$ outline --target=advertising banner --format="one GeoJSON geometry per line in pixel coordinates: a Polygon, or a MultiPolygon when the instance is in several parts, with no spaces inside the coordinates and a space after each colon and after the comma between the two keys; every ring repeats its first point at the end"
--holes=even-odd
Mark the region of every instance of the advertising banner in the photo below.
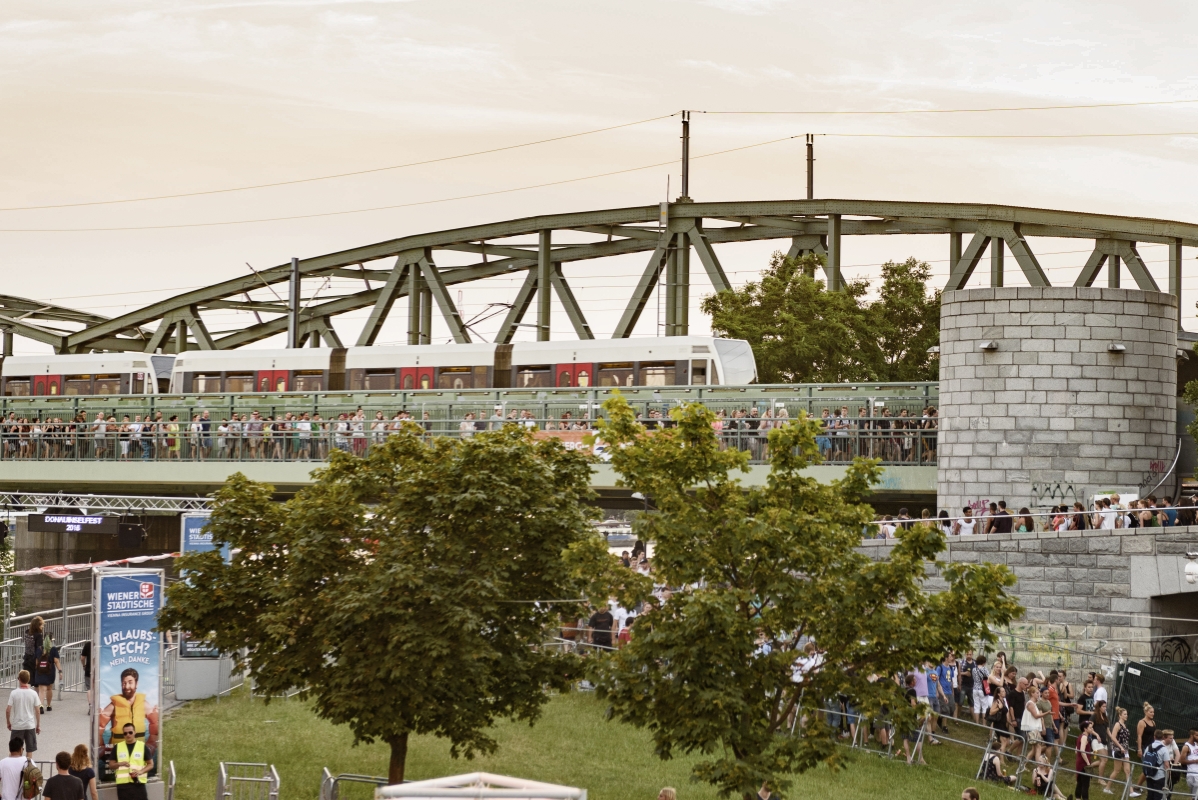
{"type": "MultiPolygon", "coordinates": [[[[213,540],[212,534],[204,530],[210,518],[208,513],[188,513],[181,516],[181,522],[182,526],[180,552],[184,554],[198,552],[206,552],[216,549],[213,540]]],[[[229,557],[228,544],[221,547],[222,556],[227,561],[229,557]]]]}
{"type": "MultiPolygon", "coordinates": [[[[184,554],[216,550],[212,534],[204,530],[211,516],[206,513],[189,513],[181,515],[181,539],[180,552],[184,554]]],[[[191,633],[184,631],[181,635],[179,656],[183,658],[214,658],[220,655],[218,650],[193,637],[191,633]]],[[[222,556],[226,562],[229,558],[229,549],[227,544],[221,547],[222,556]]]]}
{"type": "Polygon", "coordinates": [[[100,782],[110,782],[116,779],[107,762],[115,757],[117,743],[124,740],[125,725],[132,724],[136,741],[144,741],[147,763],[152,758],[156,769],[147,776],[158,774],[160,727],[159,710],[162,693],[162,636],[156,629],[158,613],[163,601],[164,571],[129,568],[103,568],[95,570],[93,586],[96,629],[93,651],[95,666],[92,673],[94,697],[93,750],[100,782]]]}

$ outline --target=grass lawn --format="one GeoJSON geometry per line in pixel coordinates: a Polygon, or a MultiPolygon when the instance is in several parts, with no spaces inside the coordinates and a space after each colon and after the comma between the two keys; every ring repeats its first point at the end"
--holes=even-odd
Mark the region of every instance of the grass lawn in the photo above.
{"type": "MultiPolygon", "coordinates": [[[[552,698],[535,727],[506,723],[496,725],[495,736],[501,746],[495,755],[470,761],[451,759],[447,742],[433,737],[413,738],[409,747],[408,778],[414,780],[479,771],[485,771],[586,788],[590,800],[653,800],[662,786],[676,786],[680,800],[714,800],[716,793],[710,786],[689,782],[690,759],[657,760],[645,733],[619,723],[605,721],[602,704],[590,693],[573,693],[552,698]]],[[[164,726],[166,758],[176,763],[178,800],[209,800],[214,794],[218,761],[273,762],[281,776],[281,798],[318,798],[322,766],[334,773],[385,775],[389,750],[382,744],[352,747],[350,731],[317,719],[303,702],[278,700],[266,704],[243,695],[190,703],[171,714],[164,726]]],[[[972,779],[980,757],[975,751],[947,745],[926,748],[930,768],[912,767],[865,753],[848,752],[845,768],[837,772],[822,768],[798,777],[789,797],[834,797],[838,800],[956,800],[965,786],[977,784],[985,800],[1011,796],[1011,791],[993,784],[984,786],[972,779]]],[[[342,800],[369,798],[370,788],[361,786],[342,792],[342,800]]]]}

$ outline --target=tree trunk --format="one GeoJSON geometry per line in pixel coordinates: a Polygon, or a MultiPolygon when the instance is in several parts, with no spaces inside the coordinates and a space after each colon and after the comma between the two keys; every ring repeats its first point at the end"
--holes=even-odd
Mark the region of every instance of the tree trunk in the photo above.
{"type": "Polygon", "coordinates": [[[388,741],[391,749],[388,780],[390,785],[395,785],[403,783],[404,779],[409,734],[406,732],[396,737],[392,737],[388,741]]]}

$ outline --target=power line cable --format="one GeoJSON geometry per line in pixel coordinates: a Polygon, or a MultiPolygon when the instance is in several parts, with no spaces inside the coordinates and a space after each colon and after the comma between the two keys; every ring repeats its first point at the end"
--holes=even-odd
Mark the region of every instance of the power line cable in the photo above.
{"type": "Polygon", "coordinates": [[[500,147],[394,165],[320,176],[236,187],[162,195],[111,200],[14,207],[0,207],[0,211],[20,211],[54,209],[133,203],[238,192],[344,178],[438,163],[519,149],[559,141],[635,126],[676,116],[678,112],[652,118],[565,135],[500,147]]]}
{"type": "MultiPolygon", "coordinates": [[[[74,228],[0,229],[0,233],[90,232],[178,229],[251,224],[347,215],[422,206],[493,196],[590,180],[677,164],[678,158],[667,161],[591,175],[511,188],[438,199],[357,209],[278,217],[198,223],[185,223],[164,225],[74,228]]],[[[691,161],[764,146],[790,140],[799,137],[789,136],[691,157],[691,161]]]]}
{"type": "Polygon", "coordinates": [[[1148,106],[1162,106],[1198,103],[1198,99],[1179,100],[1057,105],[1041,106],[1001,107],[954,109],[907,109],[893,110],[793,111],[698,111],[692,112],[717,115],[802,115],[806,116],[857,115],[894,115],[927,114],[983,113],[1108,108],[1148,106]]]}

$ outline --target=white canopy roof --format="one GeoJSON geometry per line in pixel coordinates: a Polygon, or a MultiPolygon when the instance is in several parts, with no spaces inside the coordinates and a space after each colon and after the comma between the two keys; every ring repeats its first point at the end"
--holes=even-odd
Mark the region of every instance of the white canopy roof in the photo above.
{"type": "Polygon", "coordinates": [[[582,789],[481,772],[381,787],[376,790],[375,798],[504,798],[512,800],[586,800],[586,790],[582,789]]]}

